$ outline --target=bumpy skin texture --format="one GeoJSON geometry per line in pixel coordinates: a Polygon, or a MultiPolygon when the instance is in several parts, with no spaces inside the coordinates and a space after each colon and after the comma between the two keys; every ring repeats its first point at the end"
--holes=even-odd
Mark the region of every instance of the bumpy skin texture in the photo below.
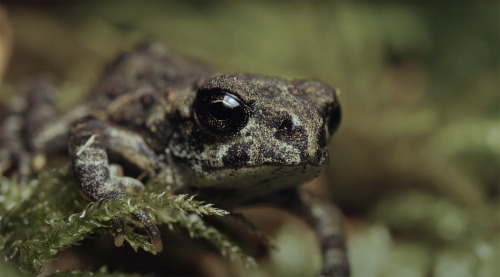
{"type": "MultiPolygon", "coordinates": [[[[240,205],[269,203],[304,217],[318,234],[324,255],[324,266],[321,276],[349,276],[349,271],[342,229],[342,217],[339,211],[329,203],[297,189],[298,185],[317,176],[328,161],[327,145],[340,120],[340,109],[337,99],[337,92],[320,82],[310,80],[290,81],[275,77],[243,74],[218,76],[206,69],[187,61],[156,44],[147,44],[130,53],[123,54],[107,68],[102,79],[85,104],[64,115],[55,115],[50,106],[50,86],[38,79],[21,99],[35,99],[30,103],[18,104],[5,117],[0,138],[0,174],[16,162],[23,176],[29,175],[28,162],[30,153],[42,153],[46,147],[52,151],[65,147],[64,141],[67,136],[75,176],[83,195],[92,201],[119,199],[127,193],[138,194],[143,190],[143,179],[179,190],[197,191],[223,207],[230,208],[240,205]],[[116,176],[109,164],[110,160],[126,166],[128,176],[116,176]],[[30,117],[52,123],[48,126],[29,122],[30,117]],[[15,138],[30,133],[22,146],[15,138]],[[24,119],[23,131],[15,123],[24,119]],[[22,109],[28,105],[44,108],[22,109]]],[[[145,227],[158,251],[162,249],[159,231],[148,215],[139,209],[134,215],[145,227]]],[[[116,217],[113,221],[117,246],[123,243],[123,221],[116,217]]]]}

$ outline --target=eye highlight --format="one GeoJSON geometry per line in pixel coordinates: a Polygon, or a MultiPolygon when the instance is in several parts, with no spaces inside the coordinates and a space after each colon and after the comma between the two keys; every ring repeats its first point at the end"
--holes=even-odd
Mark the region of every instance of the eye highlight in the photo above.
{"type": "Polygon", "coordinates": [[[229,136],[236,134],[239,131],[247,124],[249,116],[249,110],[246,104],[236,95],[227,91],[217,90],[210,90],[208,91],[200,91],[197,96],[194,102],[194,109],[195,117],[199,125],[209,132],[216,135],[229,136]]]}

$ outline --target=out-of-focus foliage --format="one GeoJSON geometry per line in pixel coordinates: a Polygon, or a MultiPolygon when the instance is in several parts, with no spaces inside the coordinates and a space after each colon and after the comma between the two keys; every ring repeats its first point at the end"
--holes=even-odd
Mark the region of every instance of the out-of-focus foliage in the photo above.
{"type": "MultiPolygon", "coordinates": [[[[500,92],[498,2],[461,2],[448,1],[409,3],[352,3],[344,1],[337,3],[282,2],[272,3],[208,2],[127,4],[87,2],[72,5],[65,3],[18,5],[11,2],[4,7],[9,14],[16,40],[11,64],[0,94],[0,101],[15,92],[13,84],[38,71],[51,72],[60,82],[57,106],[63,110],[80,100],[96,81],[103,67],[113,56],[143,40],[158,40],[180,52],[205,62],[221,72],[243,71],[294,78],[316,78],[340,89],[344,121],[332,141],[330,165],[320,189],[328,188],[332,198],[347,214],[350,253],[354,276],[500,276],[499,199],[500,138],[499,117],[500,92]]],[[[265,276],[290,274],[290,264],[296,252],[287,249],[294,244],[305,257],[314,257],[317,250],[301,245],[303,232],[277,231],[277,240],[285,251],[270,255],[268,263],[256,271],[242,274],[265,276]]],[[[299,275],[314,271],[314,261],[308,269],[292,271],[299,275]]],[[[284,231],[295,225],[285,222],[284,231]]],[[[14,204],[13,198],[6,196],[6,201],[14,204]]]]}
{"type": "Polygon", "coordinates": [[[102,268],[98,271],[82,271],[78,270],[68,271],[52,275],[50,276],[67,277],[85,277],[89,276],[102,277],[140,277],[155,276],[153,275],[135,274],[128,274],[117,272],[109,272],[106,268],[102,268]]]}
{"type": "Polygon", "coordinates": [[[12,33],[9,21],[6,12],[0,6],[0,84],[2,83],[3,77],[5,72],[7,68],[11,52],[12,44],[12,33]]]}

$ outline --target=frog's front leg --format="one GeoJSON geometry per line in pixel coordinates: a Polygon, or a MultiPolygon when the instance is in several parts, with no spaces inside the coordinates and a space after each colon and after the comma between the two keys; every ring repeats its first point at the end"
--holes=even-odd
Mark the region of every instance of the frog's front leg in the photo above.
{"type": "Polygon", "coordinates": [[[321,198],[306,190],[294,189],[285,192],[281,192],[271,197],[268,203],[272,203],[272,205],[290,212],[304,219],[315,231],[320,241],[323,260],[323,266],[319,276],[340,277],[345,277],[350,276],[350,272],[349,265],[345,243],[343,220],[343,216],[340,210],[331,203],[321,198]]]}
{"type": "MultiPolygon", "coordinates": [[[[87,116],[73,123],[69,133],[69,149],[72,159],[75,178],[82,193],[85,197],[93,201],[101,200],[108,201],[120,199],[127,193],[138,194],[143,190],[143,185],[139,180],[124,176],[116,176],[110,168],[108,160],[108,152],[112,152],[146,172],[154,172],[157,163],[155,154],[146,144],[140,136],[129,131],[118,128],[92,116],[87,116]]],[[[159,231],[149,215],[139,208],[133,213],[147,231],[157,252],[163,250],[159,231]]],[[[124,233],[123,222],[122,218],[114,218],[112,222],[115,234],[115,244],[120,247],[123,243],[124,233]]]]}
{"type": "MultiPolygon", "coordinates": [[[[24,185],[30,180],[32,158],[37,156],[46,149],[45,145],[37,145],[33,142],[39,139],[41,130],[47,127],[46,123],[55,121],[55,111],[51,100],[55,90],[54,86],[46,79],[42,77],[37,77],[25,82],[18,94],[14,95],[10,102],[4,119],[0,126],[0,176],[11,167],[16,168],[19,174],[19,184],[24,185]]],[[[34,166],[41,163],[33,162],[34,166]]],[[[35,166],[37,170],[40,167],[35,166]]]]}
{"type": "Polygon", "coordinates": [[[25,145],[22,134],[23,133],[22,124],[24,120],[23,114],[25,107],[25,101],[19,96],[12,104],[3,121],[0,125],[0,177],[12,167],[17,167],[19,171],[19,184],[25,184],[28,182],[31,171],[30,163],[31,155],[25,145]]]}

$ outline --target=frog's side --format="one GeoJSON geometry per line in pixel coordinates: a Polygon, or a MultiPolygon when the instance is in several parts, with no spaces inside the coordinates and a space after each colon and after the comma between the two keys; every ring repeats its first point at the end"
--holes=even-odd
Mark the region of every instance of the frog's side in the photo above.
{"type": "MultiPolygon", "coordinates": [[[[328,161],[327,143],[340,121],[340,110],[335,91],[322,83],[308,80],[291,82],[275,77],[245,74],[216,76],[208,70],[188,62],[157,45],[153,44],[123,55],[107,68],[104,76],[87,103],[52,122],[52,132],[39,126],[27,143],[32,152],[42,152],[48,145],[57,146],[50,134],[57,134],[58,139],[69,133],[69,149],[77,182],[84,196],[94,201],[101,199],[110,200],[120,198],[126,193],[139,193],[143,187],[138,175],[172,188],[197,190],[213,197],[216,202],[225,207],[232,207],[239,204],[266,203],[281,207],[304,217],[318,233],[324,256],[323,275],[348,276],[348,268],[342,231],[342,218],[336,208],[306,192],[295,189],[298,185],[317,176],[328,161]],[[109,159],[125,164],[130,169],[128,177],[115,176],[109,165],[109,159]]],[[[158,229],[146,213],[137,210],[136,216],[145,227],[158,251],[162,248],[158,229]]],[[[9,139],[5,139],[0,151],[0,169],[19,154],[5,151],[9,139]]],[[[7,117],[7,122],[16,116],[27,118],[55,118],[51,111],[32,116],[40,108],[31,108],[31,112],[7,117]]],[[[114,221],[117,246],[123,242],[122,220],[118,217],[114,221]]],[[[46,102],[37,100],[28,106],[39,106],[48,110],[46,102]]],[[[7,123],[2,130],[11,130],[7,123]]],[[[40,84],[33,87],[42,92],[40,84]]],[[[18,159],[20,169],[23,162],[18,159]]]]}

